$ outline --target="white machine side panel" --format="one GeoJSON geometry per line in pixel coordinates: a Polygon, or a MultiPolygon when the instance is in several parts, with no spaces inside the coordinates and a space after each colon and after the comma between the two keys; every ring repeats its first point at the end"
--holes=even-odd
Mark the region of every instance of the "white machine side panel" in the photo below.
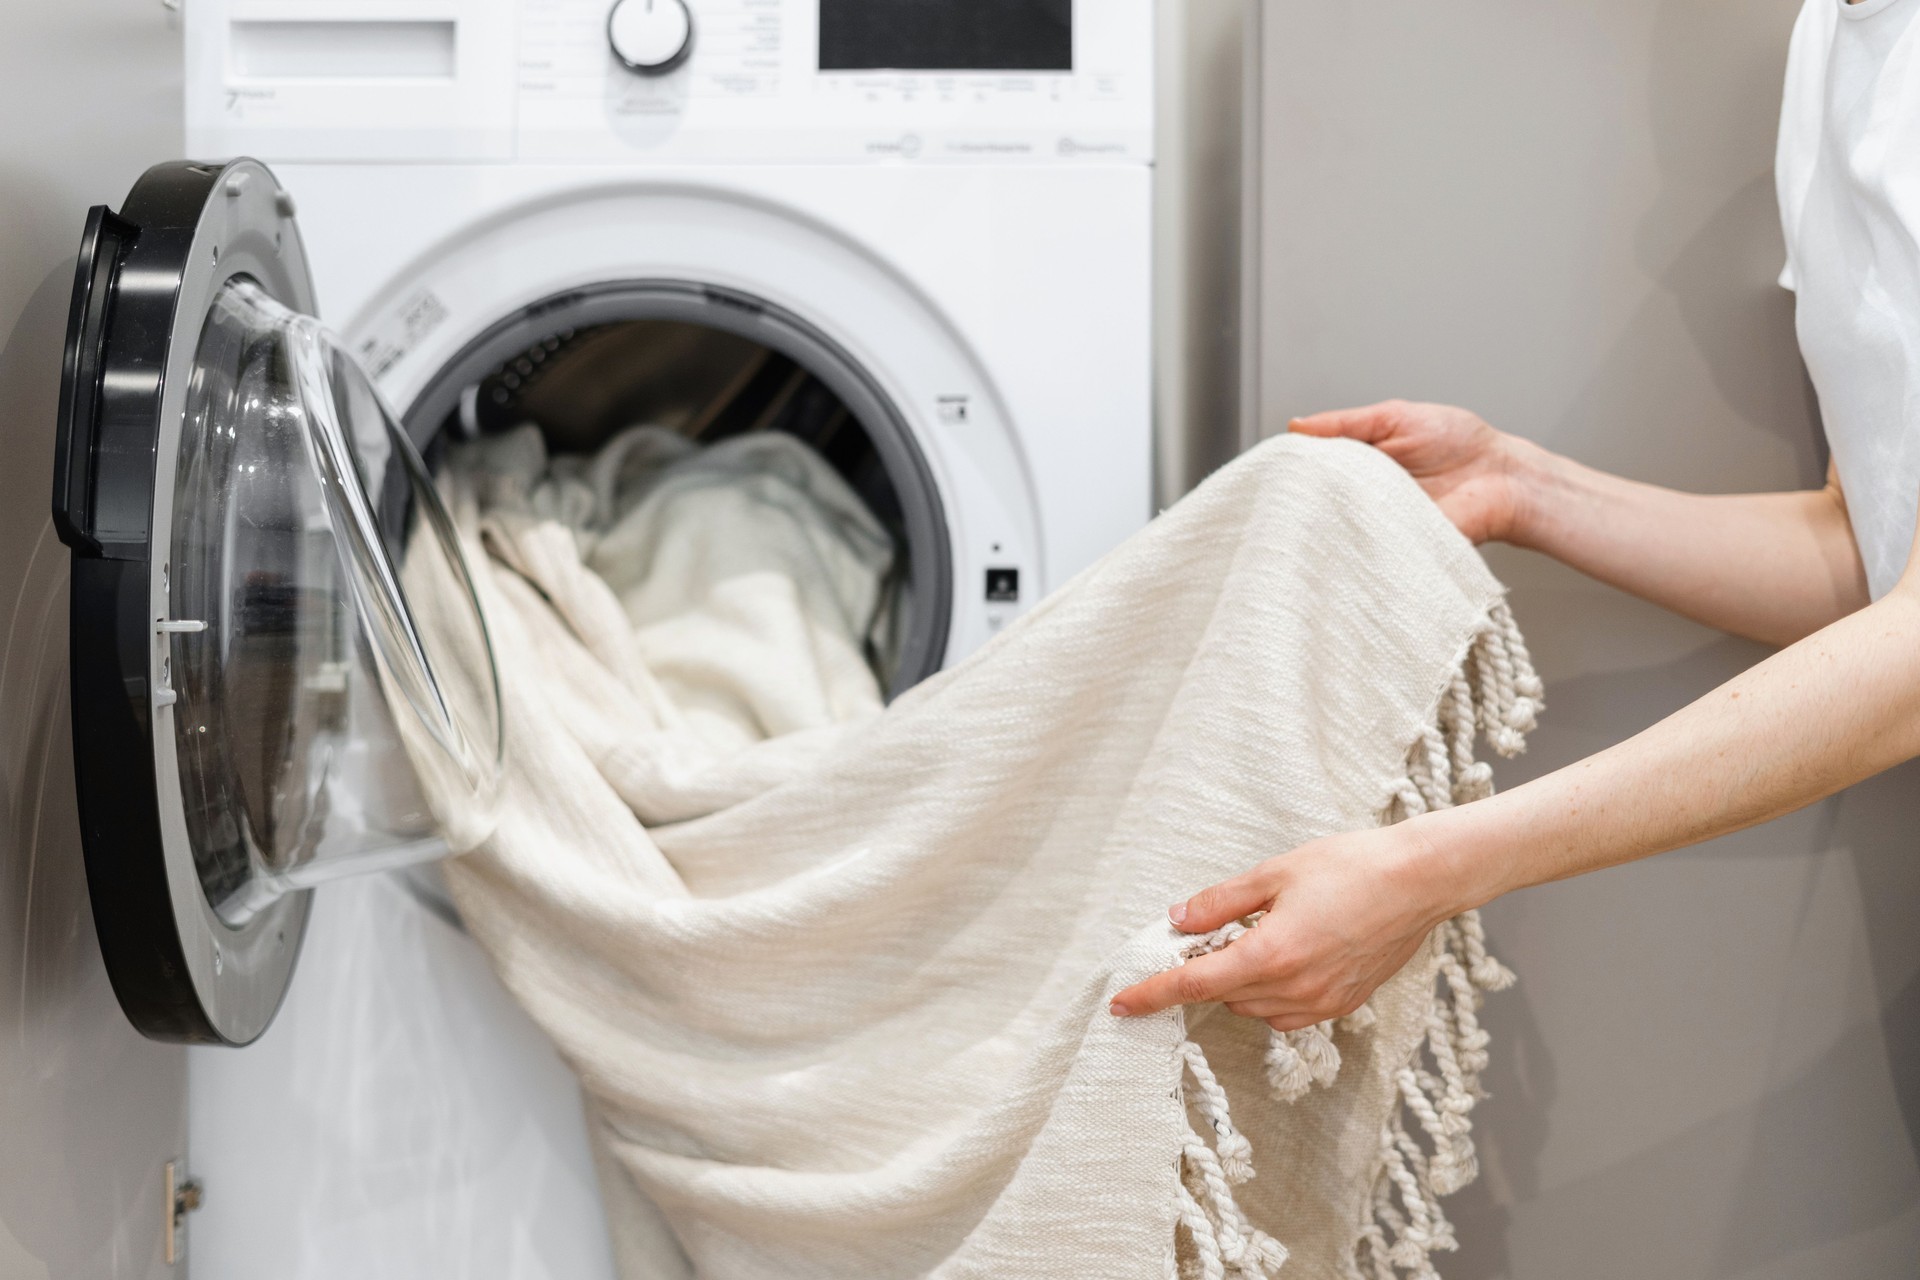
{"type": "Polygon", "coordinates": [[[246,1050],[191,1050],[191,1127],[195,1170],[209,1190],[194,1225],[192,1280],[614,1280],[615,1272],[578,1085],[547,1039],[503,990],[474,942],[425,910],[393,877],[379,876],[320,889],[300,966],[275,1024],[246,1050]]]}
{"type": "Polygon", "coordinates": [[[822,160],[1093,163],[1152,159],[1153,0],[1076,0],[1070,69],[1034,71],[820,71],[819,0],[689,0],[695,36],[688,61],[664,76],[638,76],[615,59],[606,37],[610,0],[195,0],[186,7],[188,149],[207,156],[247,154],[268,160],[545,160],[658,163],[822,160]]]}

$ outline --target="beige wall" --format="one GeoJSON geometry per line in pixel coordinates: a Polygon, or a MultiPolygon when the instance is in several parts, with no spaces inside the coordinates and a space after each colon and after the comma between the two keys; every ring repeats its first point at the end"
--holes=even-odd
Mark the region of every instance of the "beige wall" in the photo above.
{"type": "Polygon", "coordinates": [[[75,249],[88,205],[119,202],[145,165],[179,154],[183,136],[178,31],[158,0],[11,0],[0,12],[0,274],[0,1280],[112,1280],[185,1274],[162,1263],[162,1163],[185,1149],[184,1051],[139,1039],[119,1011],[99,958],[80,860],[66,688],[67,554],[52,533],[48,510],[61,347],[75,249]]]}
{"type": "MultiPolygon", "coordinates": [[[[1255,397],[1269,430],[1292,413],[1395,396],[1453,401],[1581,460],[1648,480],[1709,492],[1810,485],[1822,471],[1814,410],[1793,342],[1790,298],[1771,283],[1782,253],[1771,187],[1772,137],[1794,0],[1266,0],[1261,16],[1255,397]]],[[[1483,1179],[1451,1202],[1464,1250],[1441,1268],[1448,1280],[1882,1279],[1920,1272],[1920,770],[1905,769],[1770,826],[1640,865],[1518,895],[1488,910],[1489,931],[1523,983],[1487,1008],[1499,1050],[1481,1117],[1483,1179]]],[[[1501,772],[1507,785],[1626,737],[1756,660],[1764,651],[1682,622],[1525,553],[1494,552],[1548,681],[1550,711],[1527,759],[1501,772]]]]}

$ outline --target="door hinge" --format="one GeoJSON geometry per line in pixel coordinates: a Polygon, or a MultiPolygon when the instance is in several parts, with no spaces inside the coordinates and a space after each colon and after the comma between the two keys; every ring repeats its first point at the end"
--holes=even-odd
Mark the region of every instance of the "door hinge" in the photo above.
{"type": "Polygon", "coordinates": [[[170,1265],[178,1262],[184,1252],[185,1216],[201,1207],[203,1192],[202,1185],[198,1180],[187,1177],[180,1161],[168,1161],[164,1168],[164,1203],[165,1208],[164,1261],[170,1265]]]}

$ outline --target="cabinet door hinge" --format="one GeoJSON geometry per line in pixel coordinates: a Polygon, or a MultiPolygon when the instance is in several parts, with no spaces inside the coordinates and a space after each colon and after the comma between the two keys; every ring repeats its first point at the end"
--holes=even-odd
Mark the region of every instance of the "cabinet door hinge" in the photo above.
{"type": "Polygon", "coordinates": [[[168,1161],[164,1167],[164,1194],[165,1218],[164,1241],[164,1261],[169,1264],[177,1263],[184,1252],[185,1216],[201,1207],[203,1193],[202,1184],[186,1175],[181,1161],[168,1161]]]}

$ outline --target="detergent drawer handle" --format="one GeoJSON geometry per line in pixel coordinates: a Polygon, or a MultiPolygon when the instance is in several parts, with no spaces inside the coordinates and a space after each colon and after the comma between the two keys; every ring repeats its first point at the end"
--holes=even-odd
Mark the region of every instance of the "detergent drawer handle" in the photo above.
{"type": "Polygon", "coordinates": [[[52,514],[60,540],[78,552],[93,556],[102,554],[94,523],[94,449],[106,356],[107,331],[121,262],[139,230],[103,205],[93,207],[88,215],[77,262],[65,344],[54,463],[52,514]]]}

